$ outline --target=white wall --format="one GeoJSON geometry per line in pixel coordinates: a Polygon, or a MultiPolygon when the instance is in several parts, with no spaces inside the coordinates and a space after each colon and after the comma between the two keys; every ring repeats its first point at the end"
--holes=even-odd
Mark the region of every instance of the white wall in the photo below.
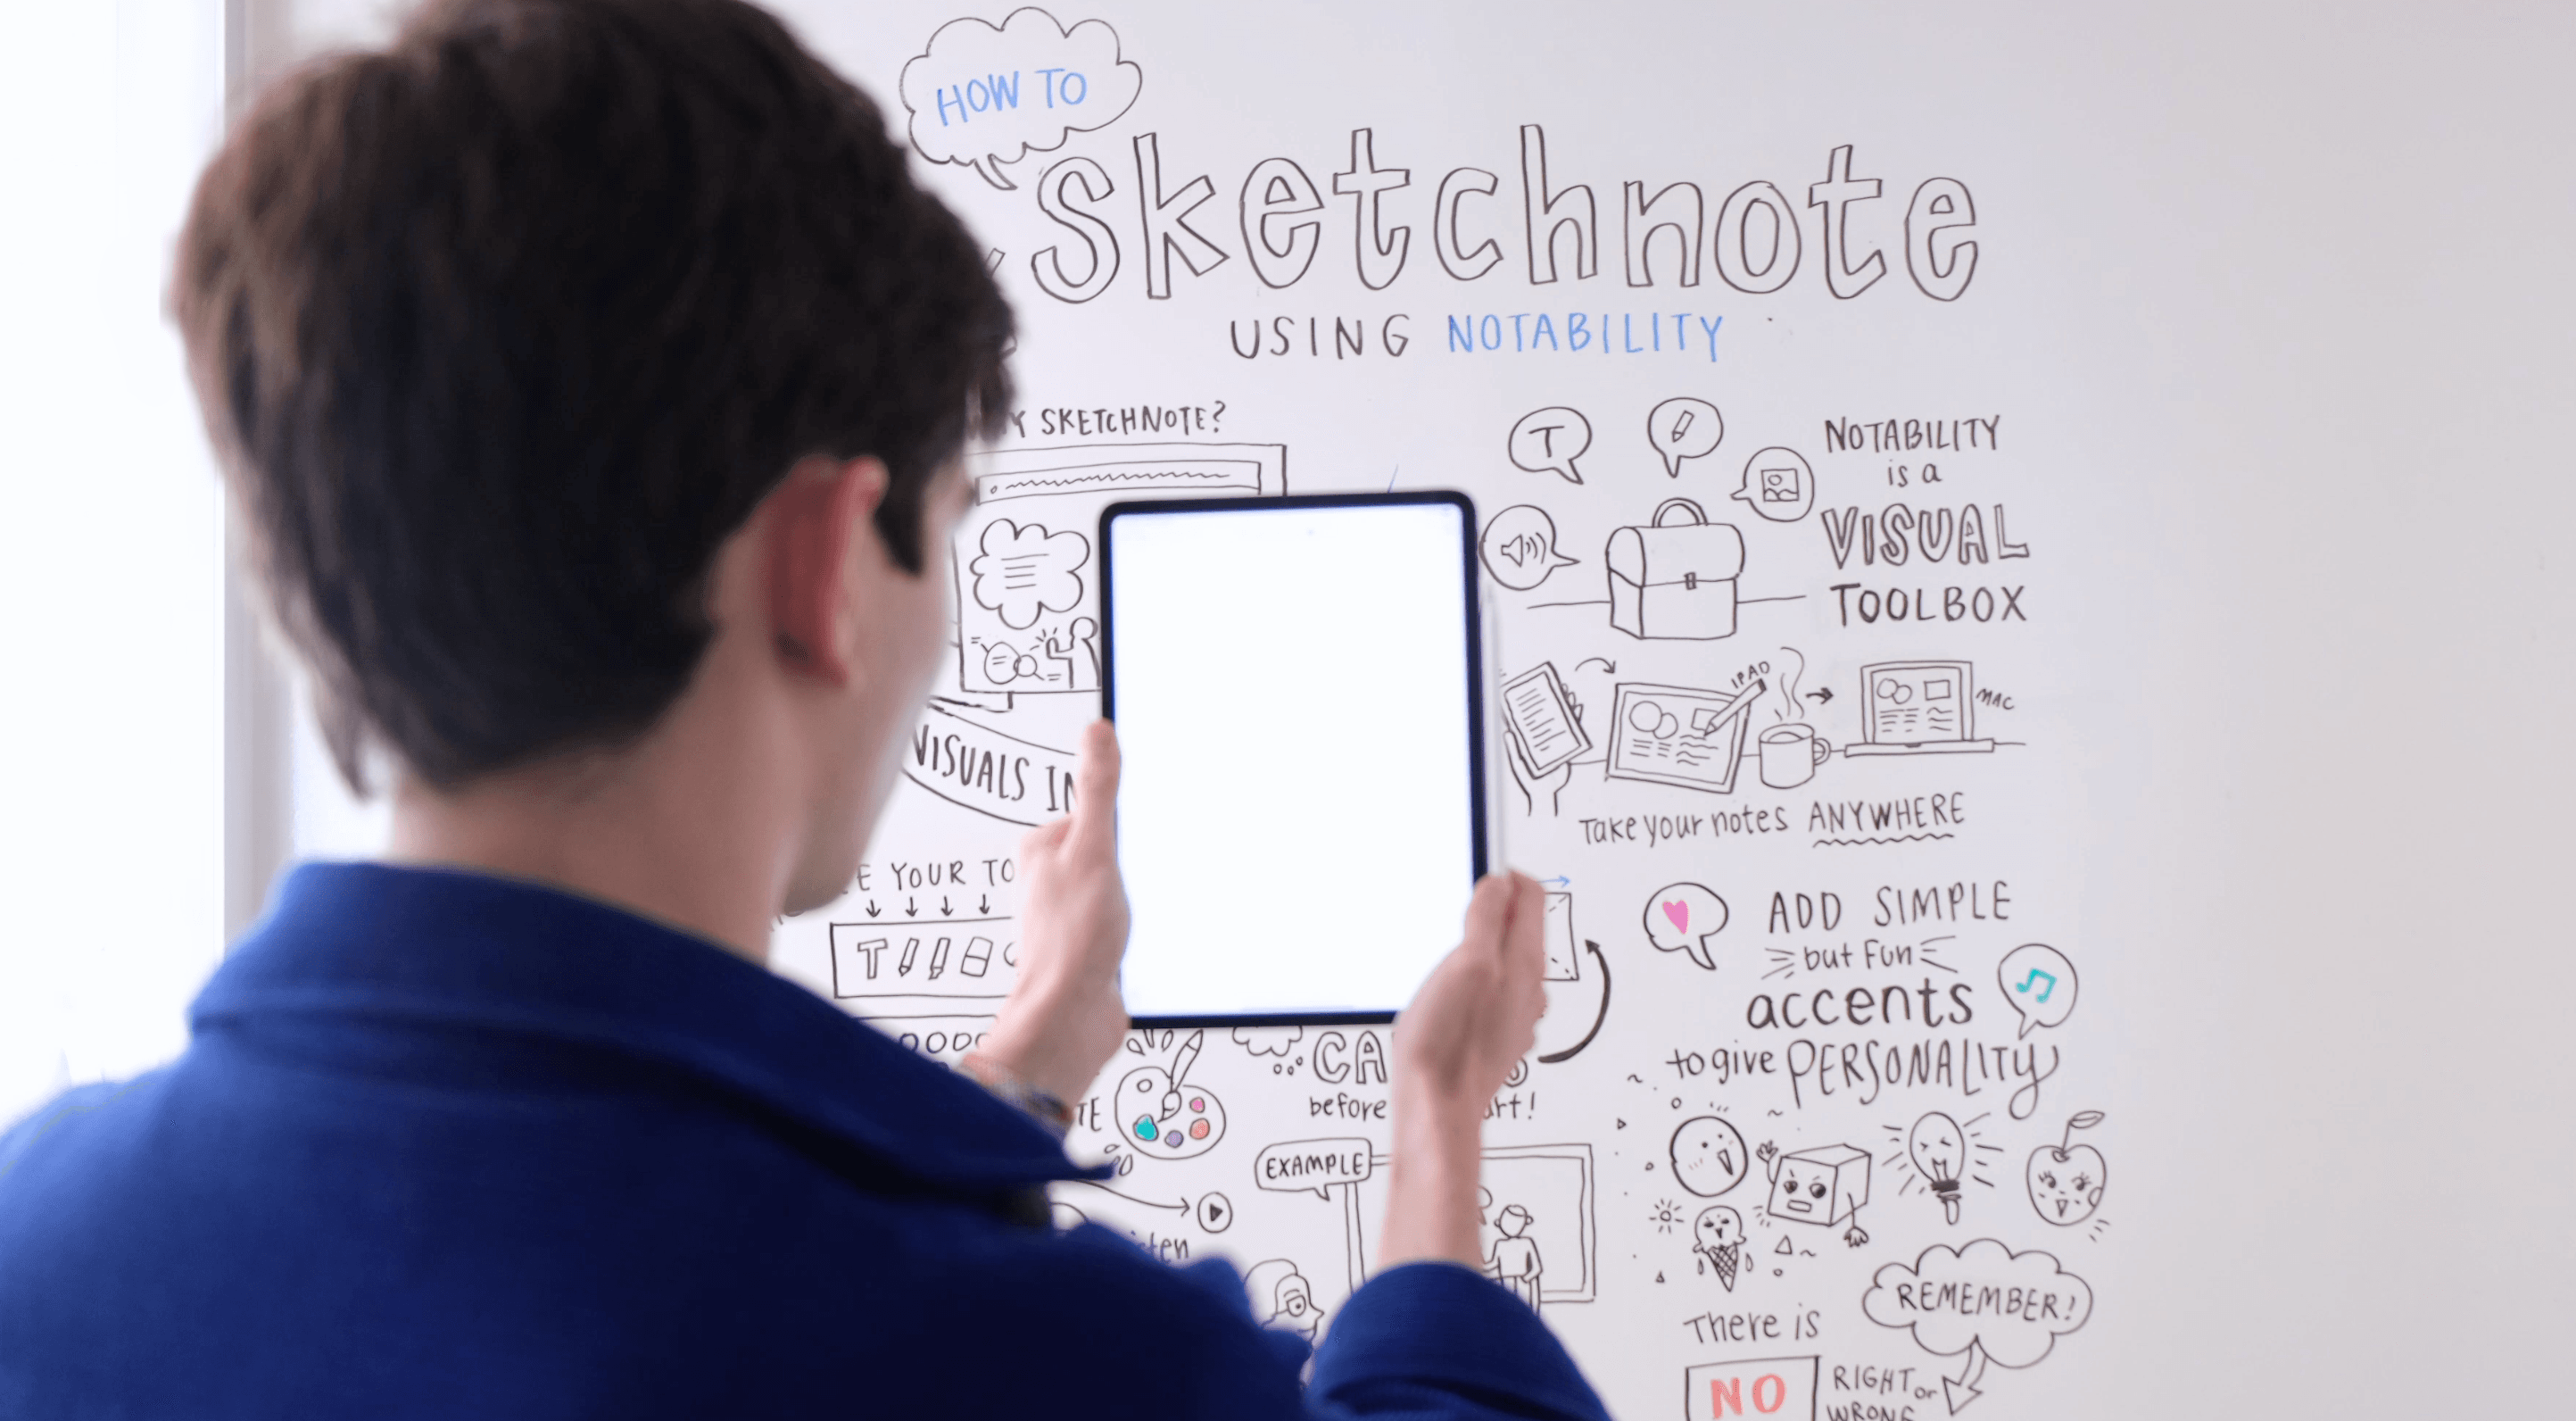
{"type": "Polygon", "coordinates": [[[223,15],[214,0],[123,0],[119,3],[14,8],[0,56],[0,162],[10,197],[0,239],[0,479],[0,606],[9,607],[6,690],[0,701],[0,1071],[0,1117],[13,1117],[64,1083],[128,1074],[174,1052],[184,1039],[183,1006],[220,954],[222,939],[222,631],[220,498],[161,299],[170,246],[196,173],[219,132],[223,76],[223,15]]]}

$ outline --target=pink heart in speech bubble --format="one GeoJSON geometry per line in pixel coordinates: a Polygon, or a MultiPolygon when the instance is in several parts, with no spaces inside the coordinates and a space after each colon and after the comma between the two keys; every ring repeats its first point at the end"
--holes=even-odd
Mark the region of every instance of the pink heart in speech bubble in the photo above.
{"type": "Polygon", "coordinates": [[[1661,910],[1677,931],[1688,931],[1689,908],[1686,901],[1666,901],[1661,903],[1661,910]]]}

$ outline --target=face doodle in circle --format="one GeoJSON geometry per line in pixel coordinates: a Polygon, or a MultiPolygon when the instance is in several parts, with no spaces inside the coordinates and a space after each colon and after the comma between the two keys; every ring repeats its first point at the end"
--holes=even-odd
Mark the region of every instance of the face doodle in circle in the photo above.
{"type": "Polygon", "coordinates": [[[2073,1132],[2099,1124],[2105,1116],[2099,1111],[2083,1111],[2072,1116],[2060,1144],[2042,1146],[2031,1153],[2025,1170],[2029,1197],[2041,1218],[2052,1225],[2071,1227],[2091,1217],[2102,1201],[2107,1179],[2107,1161],[2095,1147],[2072,1143],[2073,1132]]]}
{"type": "Polygon", "coordinates": [[[1684,1188],[1701,1197],[1717,1197],[1738,1186],[1748,1173],[1751,1161],[1742,1136],[1731,1123],[1718,1116],[1699,1116],[1683,1122],[1671,1139],[1670,1156],[1675,1176],[1684,1188]]]}

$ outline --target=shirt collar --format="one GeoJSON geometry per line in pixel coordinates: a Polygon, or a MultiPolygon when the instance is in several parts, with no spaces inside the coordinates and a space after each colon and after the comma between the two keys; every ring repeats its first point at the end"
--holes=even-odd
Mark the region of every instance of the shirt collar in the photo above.
{"type": "Polygon", "coordinates": [[[602,903],[532,883],[458,870],[345,863],[300,865],[280,884],[266,919],[241,941],[190,1008],[192,1030],[267,1013],[386,1018],[552,1039],[680,1067],[858,1147],[925,1183],[991,1191],[1102,1172],[1074,1166],[1048,1132],[971,1081],[919,1056],[796,985],[714,944],[602,903]]]}

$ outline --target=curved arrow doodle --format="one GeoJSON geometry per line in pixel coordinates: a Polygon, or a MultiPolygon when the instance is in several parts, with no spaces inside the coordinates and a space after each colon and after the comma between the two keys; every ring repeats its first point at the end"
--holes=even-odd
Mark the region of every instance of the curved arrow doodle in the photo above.
{"type": "Polygon", "coordinates": [[[1594,1040],[1605,1021],[1610,1000],[1612,983],[1606,956],[1595,941],[1587,939],[1584,944],[1594,957],[1601,970],[1603,983],[1600,1005],[1594,1022],[1583,1038],[1564,1050],[1539,1056],[1537,1060],[1544,1064],[1561,1063],[1580,1053],[1594,1040]]]}

